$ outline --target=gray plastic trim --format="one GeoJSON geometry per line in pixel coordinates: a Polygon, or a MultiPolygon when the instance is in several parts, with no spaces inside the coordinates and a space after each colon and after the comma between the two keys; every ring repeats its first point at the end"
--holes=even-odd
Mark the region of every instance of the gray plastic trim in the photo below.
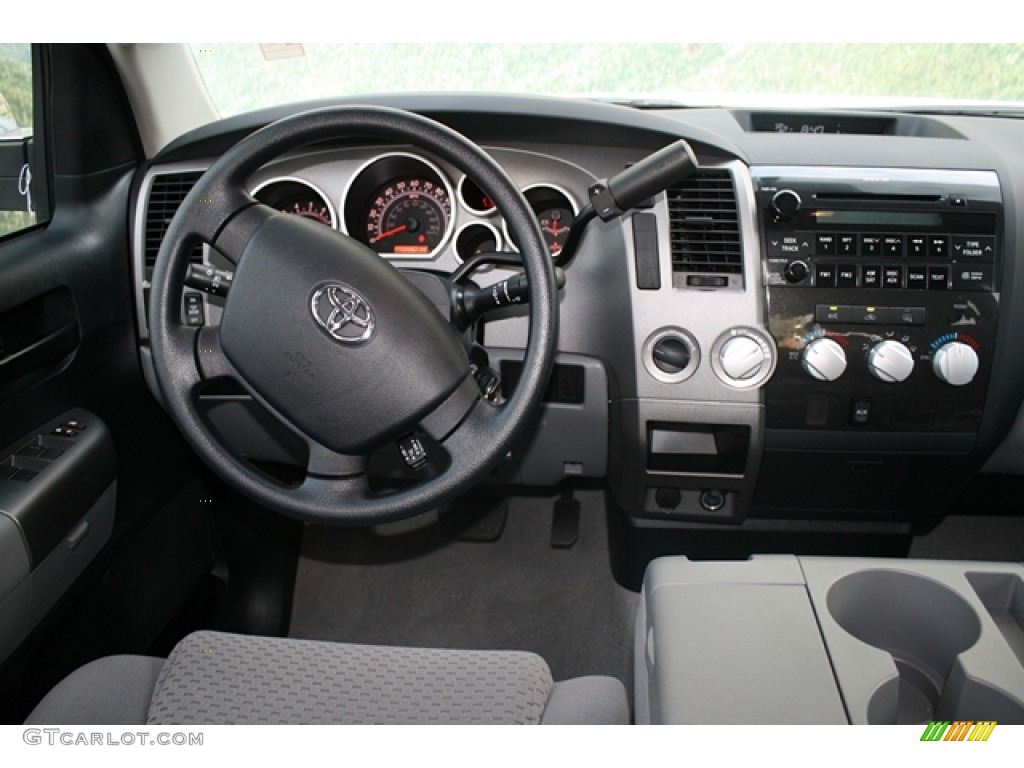
{"type": "MultiPolygon", "coordinates": [[[[539,422],[532,438],[514,453],[518,466],[516,480],[527,485],[542,486],[553,485],[568,477],[602,477],[607,473],[608,455],[608,379],[604,364],[598,360],[580,355],[560,353],[555,357],[555,365],[567,365],[583,367],[585,401],[580,404],[546,402],[541,406],[539,422]]],[[[502,360],[520,361],[524,358],[521,350],[496,348],[488,350],[491,366],[497,369],[502,360]]]]}
{"type": "Polygon", "coordinates": [[[633,319],[636,390],[640,399],[734,403],[758,403],[764,401],[758,387],[737,387],[723,381],[710,366],[703,366],[681,386],[678,382],[669,383],[653,376],[645,362],[644,342],[661,328],[678,327],[692,335],[701,350],[710,350],[722,334],[732,328],[750,329],[763,339],[770,339],[766,326],[766,309],[761,264],[761,249],[757,232],[755,203],[752,183],[747,167],[737,160],[722,163],[704,162],[702,168],[726,168],[732,177],[736,195],[738,220],[744,260],[741,286],[716,289],[676,288],[673,283],[667,199],[664,193],[657,196],[653,212],[658,218],[658,241],[661,265],[661,288],[657,290],[642,290],[636,287],[636,261],[631,225],[625,238],[633,319]]]}
{"type": "Polygon", "coordinates": [[[1024,579],[1024,566],[1001,563],[800,557],[800,562],[852,724],[878,724],[940,720],[996,720],[1002,723],[1024,724],[1024,668],[966,575],[970,574],[1001,574],[1024,579]]]}
{"type": "Polygon", "coordinates": [[[642,601],[650,642],[637,671],[637,692],[647,689],[649,702],[637,705],[637,712],[648,711],[651,722],[662,724],[846,724],[846,717],[796,558],[784,555],[731,563],[694,563],[681,556],[653,561],[645,578],[642,601]]]}

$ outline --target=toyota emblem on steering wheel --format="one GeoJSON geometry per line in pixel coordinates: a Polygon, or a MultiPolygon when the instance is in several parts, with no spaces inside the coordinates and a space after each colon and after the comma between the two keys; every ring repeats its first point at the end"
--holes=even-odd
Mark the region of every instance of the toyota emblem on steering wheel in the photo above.
{"type": "Polygon", "coordinates": [[[310,306],[313,317],[319,326],[325,330],[329,336],[339,342],[353,344],[367,341],[375,331],[375,319],[373,311],[365,299],[350,287],[337,283],[331,283],[318,288],[312,296],[310,306]]]}

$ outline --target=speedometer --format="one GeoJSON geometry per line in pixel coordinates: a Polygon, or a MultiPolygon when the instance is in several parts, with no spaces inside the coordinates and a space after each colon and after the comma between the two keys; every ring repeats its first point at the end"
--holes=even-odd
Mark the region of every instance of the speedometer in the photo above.
{"type": "Polygon", "coordinates": [[[441,245],[447,234],[452,214],[452,204],[447,189],[442,185],[418,175],[393,179],[377,189],[372,197],[364,225],[366,242],[377,252],[404,255],[429,255],[441,245]]]}

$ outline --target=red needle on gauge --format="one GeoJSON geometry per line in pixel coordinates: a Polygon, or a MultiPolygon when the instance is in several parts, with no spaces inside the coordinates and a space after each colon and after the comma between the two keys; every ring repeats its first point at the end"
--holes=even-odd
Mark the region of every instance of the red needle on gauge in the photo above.
{"type": "Polygon", "coordinates": [[[370,239],[370,243],[372,244],[405,231],[409,227],[404,224],[381,233],[370,239]]]}

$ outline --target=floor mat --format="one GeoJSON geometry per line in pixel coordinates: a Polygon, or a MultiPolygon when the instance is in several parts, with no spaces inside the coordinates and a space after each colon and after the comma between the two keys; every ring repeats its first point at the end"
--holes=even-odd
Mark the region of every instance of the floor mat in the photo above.
{"type": "Polygon", "coordinates": [[[577,493],[582,509],[579,539],[570,550],[550,547],[551,523],[555,497],[512,499],[503,535],[495,542],[452,540],[435,519],[361,530],[307,526],[298,570],[290,633],[294,637],[364,643],[440,647],[530,650],[546,658],[556,680],[591,674],[613,675],[632,688],[633,621],[640,596],[615,584],[609,566],[603,495],[597,491],[577,493]]]}
{"type": "Polygon", "coordinates": [[[925,536],[915,537],[909,556],[917,558],[1018,562],[1024,562],[1024,517],[970,515],[950,515],[925,536]]]}

